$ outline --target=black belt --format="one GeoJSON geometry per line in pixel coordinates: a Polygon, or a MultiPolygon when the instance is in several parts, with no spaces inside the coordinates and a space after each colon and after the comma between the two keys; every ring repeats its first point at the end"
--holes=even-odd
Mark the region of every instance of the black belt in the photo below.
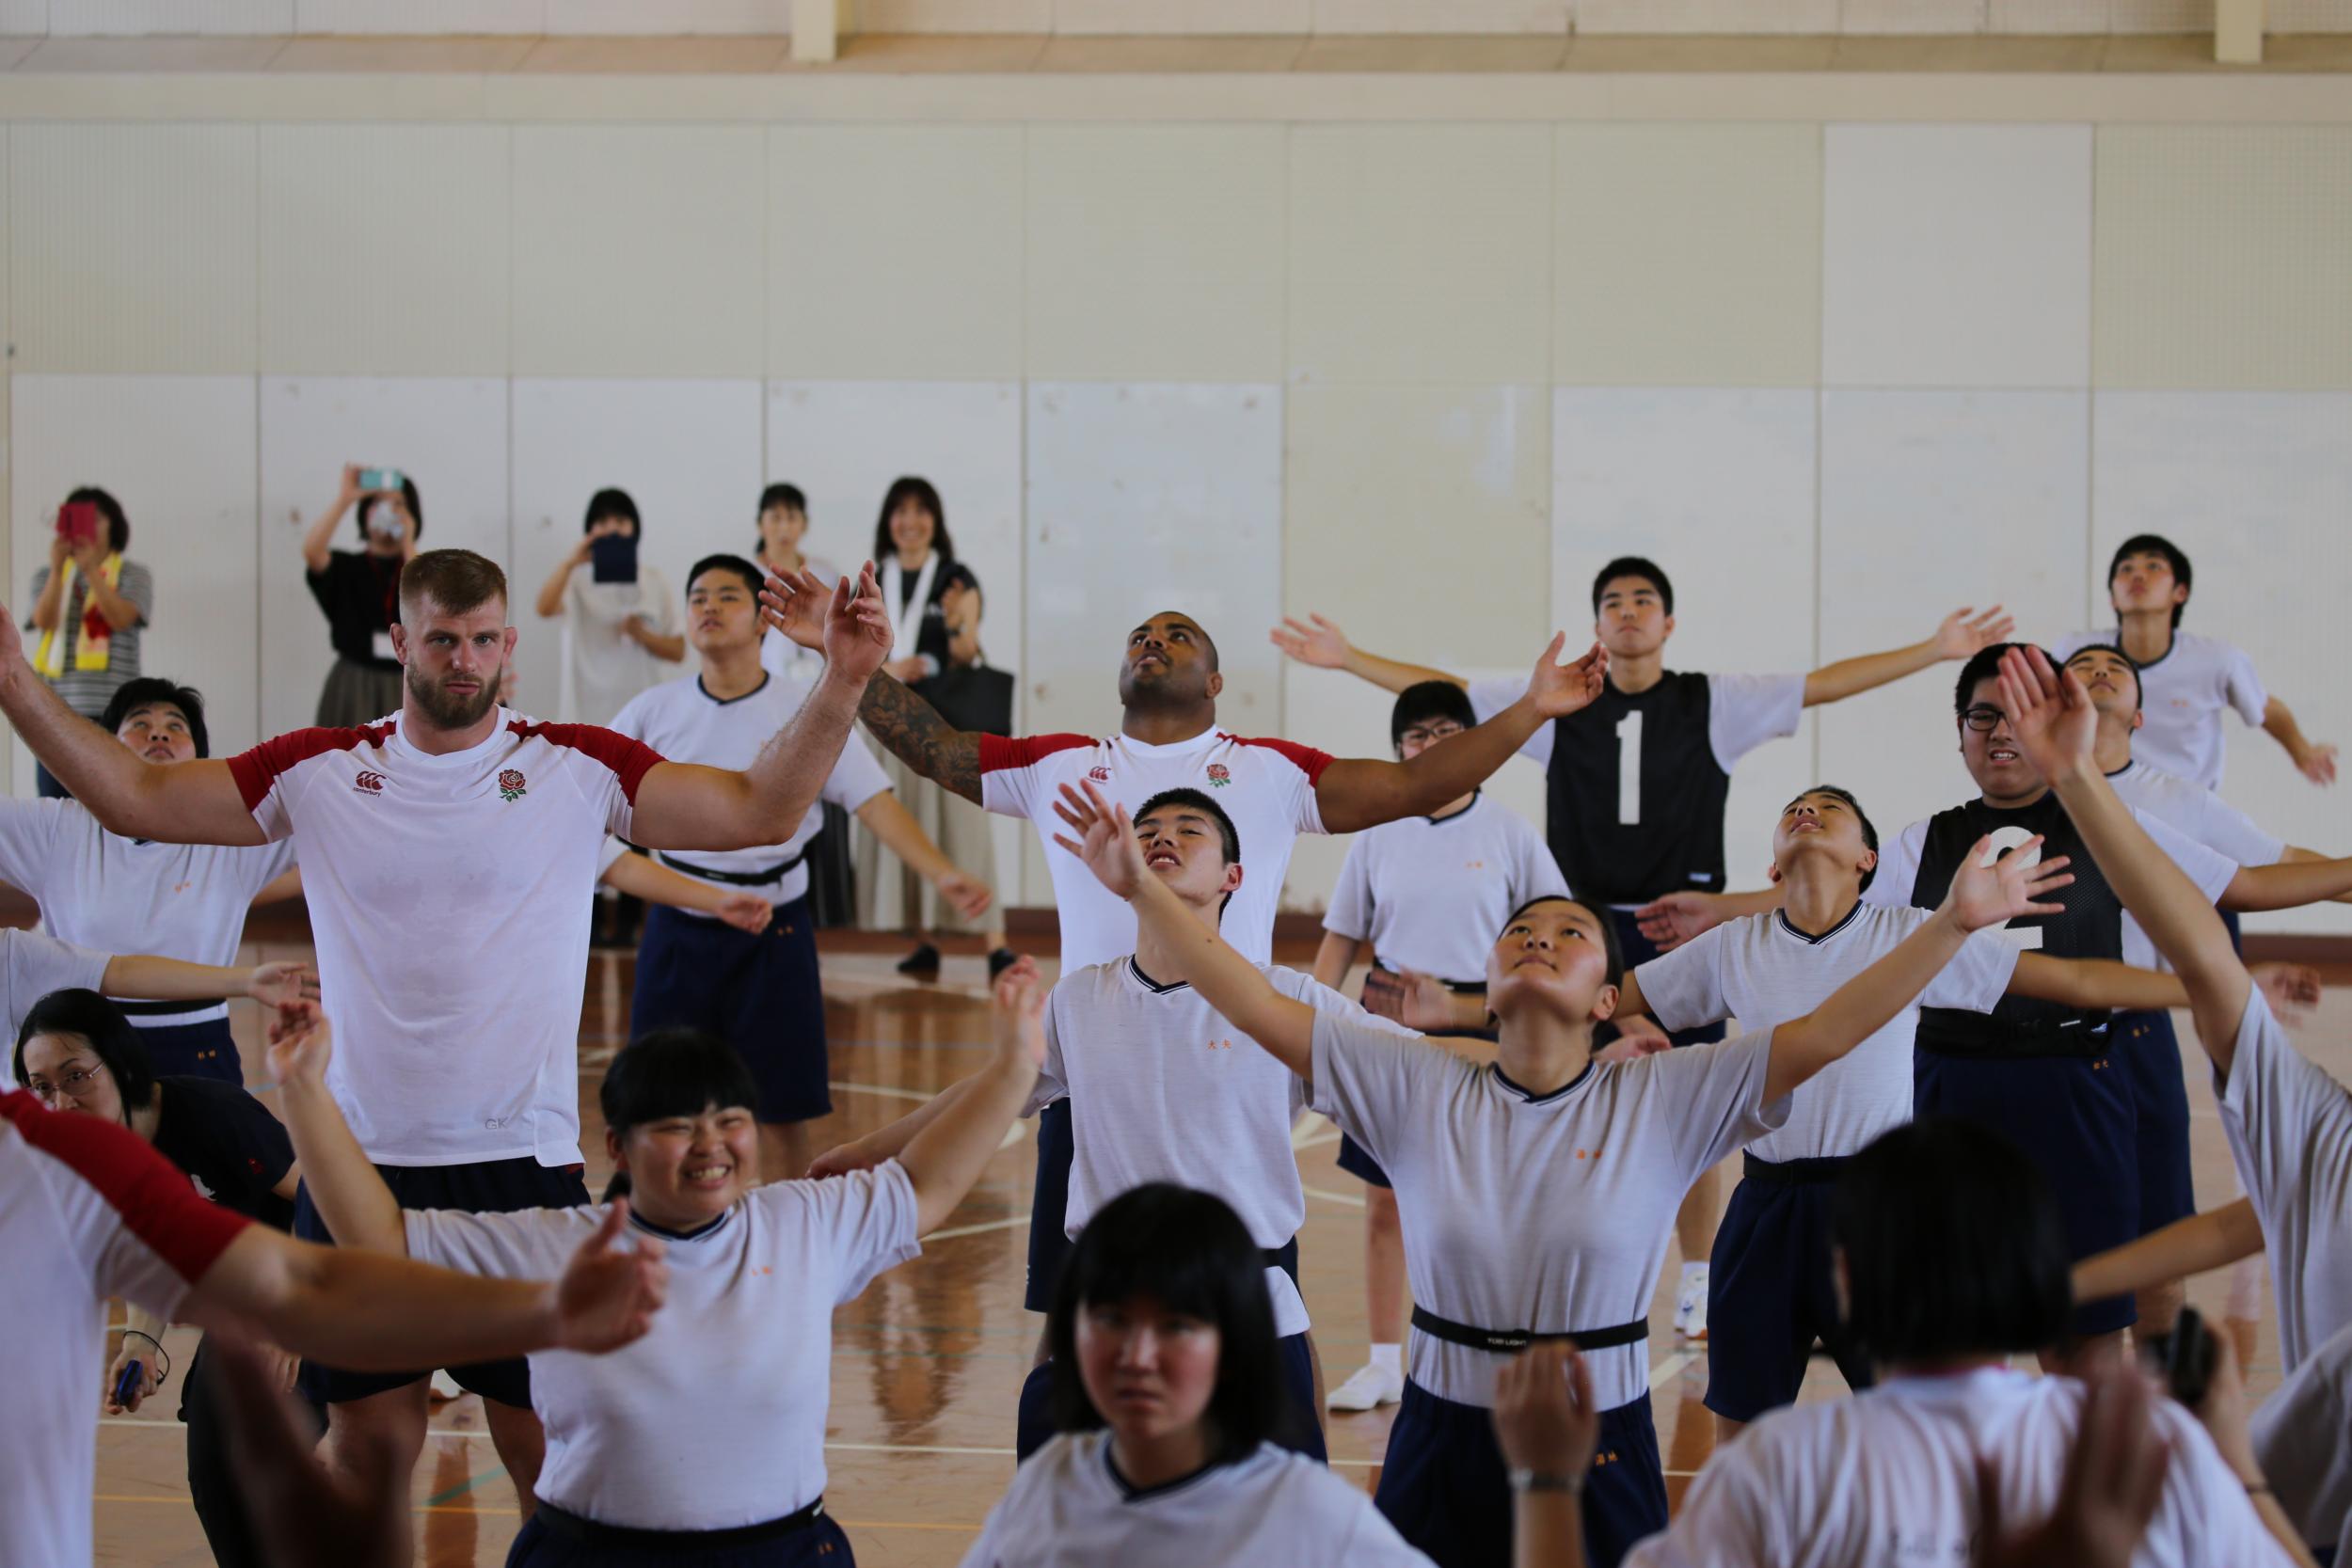
{"type": "Polygon", "coordinates": [[[706,867],[677,859],[665,851],[658,852],[660,860],[671,868],[703,879],[723,884],[751,888],[764,887],[777,881],[803,864],[808,854],[804,849],[781,864],[756,872],[737,872],[706,867]]]}
{"type": "Polygon", "coordinates": [[[1412,1327],[1443,1341],[1501,1354],[1517,1354],[1535,1342],[1569,1340],[1581,1350],[1590,1351],[1637,1343],[1647,1338],[1646,1318],[1607,1327],[1581,1331],[1496,1330],[1471,1326],[1437,1316],[1421,1306],[1414,1307],[1410,1317],[1412,1327]]]}
{"type": "Polygon", "coordinates": [[[1826,1157],[1776,1162],[1761,1160],[1751,1152],[1743,1155],[1743,1179],[1769,1184],[1795,1185],[1802,1184],[1823,1184],[1836,1181],[1851,1157],[1826,1157]]]}
{"type": "MultiPolygon", "coordinates": [[[[1466,995],[1484,995],[1487,988],[1484,979],[1473,981],[1460,981],[1439,978],[1437,982],[1451,993],[1466,995]]],[[[1375,953],[1371,967],[1391,975],[1399,975],[1400,972],[1385,964],[1375,953]]]]}
{"type": "Polygon", "coordinates": [[[2114,1046],[2108,1029],[2096,1030],[2043,1031],[1980,1043],[1950,1037],[1931,1037],[1927,1030],[1918,1031],[1915,1040],[1917,1051],[1959,1060],[2095,1059],[2108,1055],[2114,1046]]]}
{"type": "Polygon", "coordinates": [[[533,1515],[548,1532],[571,1542],[613,1546],[628,1546],[682,1552],[748,1545],[786,1536],[814,1525],[823,1514],[822,1497],[790,1515],[757,1524],[713,1530],[669,1530],[640,1528],[609,1525],[574,1515],[541,1499],[537,1504],[533,1515]]]}
{"type": "Polygon", "coordinates": [[[117,1009],[127,1017],[167,1017],[199,1012],[226,1005],[227,998],[170,1001],[121,1001],[109,998],[117,1009]]]}

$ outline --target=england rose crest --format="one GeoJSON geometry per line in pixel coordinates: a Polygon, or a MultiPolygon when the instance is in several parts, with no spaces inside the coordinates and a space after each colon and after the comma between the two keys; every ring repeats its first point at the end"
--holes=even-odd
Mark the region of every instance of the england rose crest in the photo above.
{"type": "Polygon", "coordinates": [[[1230,784],[1231,780],[1230,770],[1224,764],[1213,763],[1207,767],[1206,775],[1209,783],[1214,786],[1221,787],[1230,784]]]}
{"type": "Polygon", "coordinates": [[[521,797],[526,792],[526,778],[520,770],[507,769],[501,772],[498,781],[500,795],[502,800],[510,802],[521,797]]]}

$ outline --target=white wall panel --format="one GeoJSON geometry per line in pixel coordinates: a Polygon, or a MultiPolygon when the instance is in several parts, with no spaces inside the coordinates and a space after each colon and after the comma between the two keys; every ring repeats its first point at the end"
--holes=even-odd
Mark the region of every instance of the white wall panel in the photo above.
{"type": "MultiPolygon", "coordinates": [[[[1217,706],[1220,726],[1244,735],[1282,735],[1280,658],[1264,638],[1281,607],[1282,398],[1274,386],[1035,384],[1028,388],[1027,462],[1028,630],[1025,729],[1107,735],[1120,724],[1116,680],[1126,631],[1157,610],[1175,609],[1193,616],[1217,642],[1226,688],[1217,706]]],[[[1032,834],[1029,888],[1049,887],[1032,834]]]]}
{"type": "MultiPolygon", "coordinates": [[[[925,477],[938,488],[958,555],[980,580],[983,594],[982,646],[991,664],[1016,673],[1015,728],[1035,728],[1024,638],[1026,594],[1022,531],[1022,401],[1014,383],[775,382],[768,384],[766,479],[798,484],[809,499],[811,525],[803,548],[850,571],[871,554],[880,503],[894,479],[909,474],[925,477]]],[[[993,827],[999,898],[1005,902],[1050,903],[1050,885],[1041,878],[1024,883],[1023,824],[1003,818],[993,827]]],[[[744,545],[755,535],[755,492],[729,521],[740,520],[744,545]]]]}
{"type": "MultiPolygon", "coordinates": [[[[588,499],[598,488],[619,487],[636,500],[643,521],[641,559],[662,571],[681,617],[688,571],[696,560],[717,551],[749,555],[761,477],[761,385],[755,381],[517,380],[513,386],[512,434],[514,519],[511,561],[520,626],[518,706],[535,715],[575,719],[561,701],[567,620],[543,621],[530,606],[548,575],[579,540],[588,499]]],[[[691,673],[696,660],[690,647],[684,664],[660,667],[665,677],[691,673]]]]}
{"type": "Polygon", "coordinates": [[[49,0],[47,31],[62,36],[146,35],[287,34],[294,30],[295,0],[49,0]]]}
{"type": "MultiPolygon", "coordinates": [[[[2073,624],[2084,604],[2088,520],[2087,398],[2078,392],[1827,392],[1822,399],[1820,657],[1826,661],[1920,641],[1953,609],[2004,604],[2024,632],[2073,624]]],[[[1820,775],[1855,791],[1883,833],[1976,795],[1959,754],[1951,694],[1960,669],[1949,663],[1819,712],[1820,775]]]]}
{"type": "Polygon", "coordinates": [[[791,0],[664,0],[659,5],[646,5],[644,0],[546,0],[545,30],[550,34],[622,35],[634,34],[682,35],[696,34],[784,34],[791,32],[791,0]]]}
{"type": "MultiPolygon", "coordinates": [[[[2343,608],[2352,597],[2352,557],[2344,543],[2352,510],[2352,393],[2108,392],[2095,399],[2090,600],[2097,625],[2112,624],[2103,578],[2115,547],[2135,532],[2160,532],[2186,551],[2196,571],[2185,629],[2236,644],[2251,655],[2267,689],[2292,709],[2308,737],[2344,747],[2347,783],[2325,790],[2305,781],[2267,735],[2225,717],[2231,758],[2223,793],[2234,804],[2287,841],[2334,854],[2352,852],[2342,791],[2352,786],[2352,691],[2341,677],[2352,656],[2343,608]]],[[[2254,929],[2352,932],[2352,909],[2329,905],[2248,918],[2254,929]]]]}
{"type": "Polygon", "coordinates": [[[2090,337],[2091,130],[2088,125],[2034,126],[1831,125],[1825,142],[1822,377],[1829,386],[2071,388],[2088,384],[2090,337]]]}
{"type": "MultiPolygon", "coordinates": [[[[1815,665],[1816,394],[1809,389],[1562,388],[1553,391],[1552,617],[1581,645],[1590,641],[1592,576],[1617,554],[1640,554],[1654,560],[1675,585],[1677,628],[1666,650],[1669,668],[1748,673],[1803,671],[1815,665]]],[[[1753,752],[1735,772],[1726,818],[1727,874],[1734,888],[1757,886],[1771,860],[1772,831],[1781,805],[1818,779],[1810,718],[1794,736],[1753,752]]]]}
{"type": "MultiPolygon", "coordinates": [[[[255,637],[255,385],[251,376],[103,376],[21,374],[12,377],[10,506],[15,527],[9,578],[19,625],[30,611],[30,578],[48,559],[55,511],[70,490],[84,483],[105,487],[121,504],[132,527],[128,556],[152,570],[156,608],[141,645],[141,671],[195,686],[204,694],[214,752],[223,756],[258,739],[256,712],[259,652],[255,637]]],[[[33,793],[33,759],[12,739],[17,793],[33,793]]]]}
{"type": "MultiPolygon", "coordinates": [[[[501,380],[263,377],[260,392],[260,546],[262,730],[269,735],[312,723],[322,683],[333,658],[326,621],[306,585],[299,541],[310,519],[334,500],[343,463],[397,467],[416,482],[423,513],[422,548],[465,546],[509,566],[508,385],[501,380]]],[[[335,548],[358,547],[358,525],[346,516],[334,538],[335,548]]],[[[525,669],[532,656],[527,641],[517,652],[525,669]]]]}
{"type": "Polygon", "coordinates": [[[416,36],[452,33],[463,35],[537,34],[546,30],[550,0],[295,0],[295,31],[306,34],[391,34],[416,36]]]}

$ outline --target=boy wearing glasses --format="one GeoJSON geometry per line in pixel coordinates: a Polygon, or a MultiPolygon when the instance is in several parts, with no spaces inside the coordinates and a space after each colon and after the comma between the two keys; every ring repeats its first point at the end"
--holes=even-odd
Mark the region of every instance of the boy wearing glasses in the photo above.
{"type": "MultiPolygon", "coordinates": [[[[1326,933],[1312,971],[1316,981],[1336,990],[1368,944],[1372,965],[1360,995],[1367,1011],[1402,1018],[1401,974],[1430,974],[1454,993],[1483,995],[1488,932],[1499,929],[1513,911],[1537,896],[1568,896],[1566,882],[1540,833],[1518,813],[1474,789],[1427,816],[1398,818],[1359,832],[1351,843],[1324,921],[1326,933]]],[[[1355,1413],[1399,1402],[1403,1392],[1402,1347],[1406,1323],[1406,1267],[1397,1206],[1387,1177],[1366,1149],[1343,1136],[1338,1164],[1367,1183],[1366,1250],[1371,1360],[1327,1396],[1330,1409],[1355,1413]]],[[[1439,679],[1408,686],[1391,708],[1391,742],[1401,762],[1475,726],[1476,716],[1467,690],[1439,679]]]]}

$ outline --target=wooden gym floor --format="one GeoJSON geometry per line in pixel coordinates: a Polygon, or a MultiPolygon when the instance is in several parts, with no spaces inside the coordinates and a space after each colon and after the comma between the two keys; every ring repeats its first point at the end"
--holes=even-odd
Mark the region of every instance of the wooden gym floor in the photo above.
{"type": "MultiPolygon", "coordinates": [[[[885,1275],[836,1315],[832,1404],[828,1424],[829,1502],[867,1568],[915,1568],[958,1563],[1011,1473],[1012,1411],[1041,1321],[1021,1310],[1033,1151],[1024,1123],[948,1226],[928,1241],[922,1258],[885,1275]]],[[[891,1119],[979,1064],[987,1037],[984,970],[978,957],[951,956],[938,985],[909,986],[891,971],[902,943],[846,934],[826,940],[824,965],[836,1112],[818,1130],[819,1148],[891,1119]]],[[[101,1420],[96,1512],[97,1562],[128,1568],[176,1568],[211,1562],[187,1497],[175,1387],[139,1416],[101,1420]]],[[[518,1522],[514,1490],[489,1444],[478,1401],[469,1395],[437,1409],[413,1483],[421,1560],[437,1568],[501,1562],[518,1522]]],[[[1301,1240],[1302,1282],[1328,1380],[1341,1381],[1365,1358],[1360,1184],[1335,1167],[1337,1131],[1312,1117],[1295,1134],[1310,1204],[1301,1240]]],[[[1651,1313],[1652,1390],[1671,1495],[1677,1500],[1712,1446],[1704,1351],[1678,1346],[1671,1331],[1675,1259],[1670,1255],[1651,1313]]],[[[607,1175],[596,1098],[603,1066],[625,1040],[634,956],[602,950],[590,959],[580,1039],[580,1093],[592,1193],[607,1175]]],[[[2210,1207],[2228,1193],[2228,1153],[2201,1064],[2189,1075],[2200,1200],[2210,1207]]],[[[1332,1418],[1328,1438],[1335,1466],[1368,1488],[1375,1483],[1390,1412],[1332,1418]]],[[[2352,993],[2332,989],[2297,1042],[2341,1078],[2352,1078],[2352,993]]],[[[2267,1321],[2250,1386],[2258,1398],[2278,1384],[2275,1340],[2267,1321]]],[[[260,1079],[258,1018],[241,1004],[234,1023],[254,1083],[260,1079]]],[[[2191,1300],[2218,1317],[2225,1281],[2217,1275],[2192,1283],[2191,1300]]],[[[247,942],[250,959],[308,956],[307,942],[247,942]]],[[[1828,1397],[1843,1388],[1834,1370],[1818,1361],[1805,1398],[1828,1397]]],[[[195,1335],[175,1328],[167,1338],[174,1362],[184,1367],[195,1335]]],[[[2183,1016],[2185,1052],[2197,1052],[2183,1016]]],[[[103,1370],[90,1369],[94,1400],[103,1370]]]]}

